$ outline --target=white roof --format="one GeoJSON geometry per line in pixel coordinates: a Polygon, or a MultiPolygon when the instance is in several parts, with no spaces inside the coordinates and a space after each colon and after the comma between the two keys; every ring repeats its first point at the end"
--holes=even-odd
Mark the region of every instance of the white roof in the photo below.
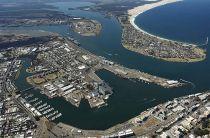
{"type": "Polygon", "coordinates": [[[73,85],[69,84],[71,85],[68,85],[64,87],[61,88],[62,91],[65,91],[73,87],[73,85]]]}
{"type": "Polygon", "coordinates": [[[190,122],[195,119],[191,116],[190,116],[185,119],[190,122]]]}
{"type": "Polygon", "coordinates": [[[192,133],[191,135],[190,133],[189,138],[195,138],[195,137],[192,133]]]}
{"type": "Polygon", "coordinates": [[[82,65],[77,68],[81,70],[86,68],[85,65],[82,65]]]}
{"type": "Polygon", "coordinates": [[[0,58],[4,57],[3,56],[2,52],[1,54],[0,52],[0,58]]]}
{"type": "Polygon", "coordinates": [[[185,109],[185,108],[179,105],[179,106],[176,107],[171,110],[174,112],[181,111],[185,109]]]}
{"type": "Polygon", "coordinates": [[[86,55],[82,55],[82,57],[84,60],[88,60],[90,58],[86,55]]]}
{"type": "Polygon", "coordinates": [[[167,83],[170,84],[174,84],[178,83],[178,81],[172,80],[168,80],[167,83]]]}
{"type": "Polygon", "coordinates": [[[206,94],[203,94],[198,96],[201,100],[203,100],[208,96],[206,94]]]}
{"type": "Polygon", "coordinates": [[[210,102],[209,102],[204,106],[206,107],[209,112],[210,110],[210,102]]]}
{"type": "Polygon", "coordinates": [[[20,135],[15,135],[15,138],[24,138],[24,134],[18,134],[20,135]]]}
{"type": "Polygon", "coordinates": [[[65,49],[68,53],[70,50],[70,49],[66,47],[65,48],[65,49]]]}
{"type": "Polygon", "coordinates": [[[33,52],[37,50],[37,48],[33,48],[32,51],[33,52]]]}
{"type": "Polygon", "coordinates": [[[159,136],[162,138],[167,138],[168,135],[164,132],[159,136]]]}

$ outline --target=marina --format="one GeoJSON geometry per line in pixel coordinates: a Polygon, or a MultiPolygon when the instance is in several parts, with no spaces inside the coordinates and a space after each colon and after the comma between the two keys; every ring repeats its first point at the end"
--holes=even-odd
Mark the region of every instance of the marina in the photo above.
{"type": "MultiPolygon", "coordinates": [[[[112,98],[109,99],[109,106],[107,106],[103,109],[95,110],[91,110],[89,106],[86,105],[86,101],[81,101],[80,109],[75,109],[72,105],[67,103],[61,98],[57,98],[49,99],[45,96],[41,94],[36,90],[27,91],[27,93],[32,93],[42,100],[47,100],[57,111],[59,108],[57,104],[61,105],[65,109],[61,109],[62,116],[57,120],[85,129],[104,129],[133,117],[141,111],[158,104],[173,98],[209,89],[209,85],[208,81],[209,77],[209,56],[205,61],[187,65],[185,64],[173,63],[165,62],[142,56],[124,49],[120,44],[121,38],[121,29],[116,19],[114,18],[107,19],[102,15],[92,12],[85,12],[76,10],[72,12],[74,14],[84,16],[98,20],[102,23],[104,29],[102,29],[101,35],[95,38],[83,38],[71,32],[64,26],[58,26],[60,27],[52,26],[30,27],[25,29],[41,29],[55,31],[67,36],[71,35],[80,42],[80,46],[98,55],[105,57],[110,60],[112,60],[126,67],[135,69],[150,73],[154,75],[177,80],[181,78],[188,81],[193,82],[196,87],[186,87],[169,90],[150,84],[138,82],[128,82],[121,78],[117,77],[111,73],[104,71],[97,72],[99,76],[108,82],[110,86],[112,86],[115,92],[112,98]],[[143,100],[145,98],[148,100],[157,99],[149,104],[143,100]],[[118,56],[110,56],[105,53],[118,53],[118,56]],[[102,120],[101,116],[105,116],[102,120]],[[112,34],[112,38],[111,36],[107,34],[112,34]],[[86,116],[82,115],[86,114],[86,116]]],[[[180,24],[176,27],[177,31],[172,28],[163,29],[162,31],[168,30],[168,32],[162,32],[156,28],[148,31],[164,37],[184,41],[199,43],[205,42],[203,39],[210,34],[203,26],[209,25],[208,21],[203,21],[204,24],[194,27],[193,27],[197,22],[193,19],[186,18],[191,22],[186,24],[194,33],[187,34],[186,32],[190,32],[184,24],[180,24]],[[174,33],[180,32],[177,34],[171,34],[174,33]],[[183,33],[182,37],[179,35],[183,33]],[[191,29],[196,28],[198,29],[191,29]]],[[[22,74],[16,83],[19,89],[21,87],[29,88],[30,86],[24,81],[28,74],[23,71],[28,67],[27,59],[24,59],[24,67],[22,71],[22,74]]],[[[196,5],[202,5],[203,6],[196,6],[202,14],[201,15],[201,19],[208,17],[209,13],[203,14],[203,10],[209,7],[208,3],[200,4],[197,1],[196,5]]],[[[170,16],[175,14],[170,12],[172,8],[179,5],[173,4],[170,6],[164,6],[156,10],[164,8],[170,16]]],[[[162,21],[162,25],[167,27],[167,25],[163,25],[167,18],[164,19],[157,16],[157,21],[162,21]]],[[[144,14],[150,14],[154,18],[156,17],[152,10],[144,14]]],[[[150,21],[146,20],[145,21],[150,27],[155,26],[150,24],[150,21]]],[[[138,22],[138,18],[141,18],[141,23],[145,16],[137,17],[136,22],[138,22]]],[[[143,29],[148,30],[147,26],[140,25],[143,29]]],[[[195,5],[194,3],[189,2],[184,3],[185,4],[195,5]]],[[[184,20],[185,17],[180,16],[180,20],[184,20]]],[[[180,11],[187,11],[184,7],[180,11]]],[[[174,20],[170,18],[173,23],[174,20]]],[[[160,15],[163,11],[161,10],[160,15]]],[[[60,5],[56,3],[55,5],[60,5]]]]}
{"type": "Polygon", "coordinates": [[[44,117],[48,119],[50,121],[55,121],[53,120],[57,119],[63,115],[57,111],[59,110],[56,110],[47,103],[43,103],[41,99],[40,101],[39,98],[33,96],[33,94],[24,94],[24,99],[22,98],[20,98],[22,102],[28,109],[28,110],[32,112],[34,116],[36,116],[40,118],[40,117],[44,117]],[[25,100],[26,99],[28,100],[25,100]]]}

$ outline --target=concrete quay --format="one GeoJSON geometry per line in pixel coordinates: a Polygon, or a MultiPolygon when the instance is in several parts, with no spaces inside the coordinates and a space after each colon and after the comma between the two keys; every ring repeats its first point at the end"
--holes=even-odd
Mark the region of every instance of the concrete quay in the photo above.
{"type": "MultiPolygon", "coordinates": [[[[69,137],[84,138],[88,137],[107,138],[111,138],[136,137],[151,137],[164,138],[164,136],[173,137],[187,137],[196,135],[195,130],[199,128],[203,121],[208,120],[210,113],[209,102],[209,98],[210,94],[208,90],[207,92],[194,94],[174,99],[165,103],[163,103],[142,112],[137,116],[121,124],[118,124],[112,127],[105,130],[84,130],[68,125],[61,123],[58,124],[51,129],[51,132],[55,132],[52,134],[50,134],[50,137],[57,137],[62,136],[69,137]]],[[[210,135],[206,135],[207,137],[210,135]]]]}
{"type": "Polygon", "coordinates": [[[170,88],[179,87],[184,85],[185,84],[176,80],[171,80],[156,76],[146,73],[142,72],[138,70],[132,69],[127,68],[116,64],[117,65],[102,65],[103,69],[107,70],[113,73],[122,77],[122,78],[131,79],[136,79],[140,81],[142,81],[148,83],[153,83],[157,85],[161,86],[165,88],[170,88]]]}

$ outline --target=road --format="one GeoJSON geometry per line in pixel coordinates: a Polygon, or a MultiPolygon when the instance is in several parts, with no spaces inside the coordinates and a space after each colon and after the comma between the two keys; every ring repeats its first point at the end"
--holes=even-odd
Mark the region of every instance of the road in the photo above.
{"type": "Polygon", "coordinates": [[[86,54],[92,58],[93,59],[97,60],[100,63],[96,66],[95,66],[93,70],[95,71],[97,70],[104,69],[113,73],[117,75],[119,75],[124,78],[131,79],[135,79],[143,81],[147,83],[152,83],[156,84],[165,88],[169,88],[180,87],[186,84],[182,82],[173,83],[175,84],[169,84],[168,81],[172,81],[171,80],[156,76],[133,69],[130,69],[118,64],[111,65],[104,63],[104,58],[101,57],[93,54],[90,52],[78,46],[74,43],[70,41],[67,39],[65,39],[65,42],[71,47],[72,47],[77,50],[82,52],[82,53],[86,54]]]}
{"type": "Polygon", "coordinates": [[[31,117],[32,121],[34,121],[35,124],[36,122],[36,120],[29,110],[17,99],[16,94],[15,92],[11,92],[7,90],[6,83],[11,71],[12,71],[13,65],[14,65],[16,60],[17,60],[17,57],[15,57],[12,61],[10,65],[9,66],[8,68],[7,66],[7,70],[3,78],[2,89],[5,94],[5,97],[7,92],[8,94],[12,95],[12,98],[16,104],[17,104],[20,109],[24,109],[22,110],[24,111],[31,117]]]}

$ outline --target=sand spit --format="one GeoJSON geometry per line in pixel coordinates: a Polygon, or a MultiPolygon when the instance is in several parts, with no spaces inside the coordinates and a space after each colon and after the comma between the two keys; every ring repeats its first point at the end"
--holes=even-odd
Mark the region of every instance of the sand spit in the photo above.
{"type": "Polygon", "coordinates": [[[140,6],[136,7],[132,9],[128,10],[129,20],[132,26],[136,27],[134,28],[142,32],[151,36],[156,37],[160,39],[165,40],[171,41],[173,40],[168,40],[168,39],[156,36],[149,33],[143,30],[138,26],[135,24],[135,20],[137,16],[147,11],[156,7],[161,6],[168,4],[183,1],[181,0],[163,0],[149,4],[147,4],[140,6]]]}

